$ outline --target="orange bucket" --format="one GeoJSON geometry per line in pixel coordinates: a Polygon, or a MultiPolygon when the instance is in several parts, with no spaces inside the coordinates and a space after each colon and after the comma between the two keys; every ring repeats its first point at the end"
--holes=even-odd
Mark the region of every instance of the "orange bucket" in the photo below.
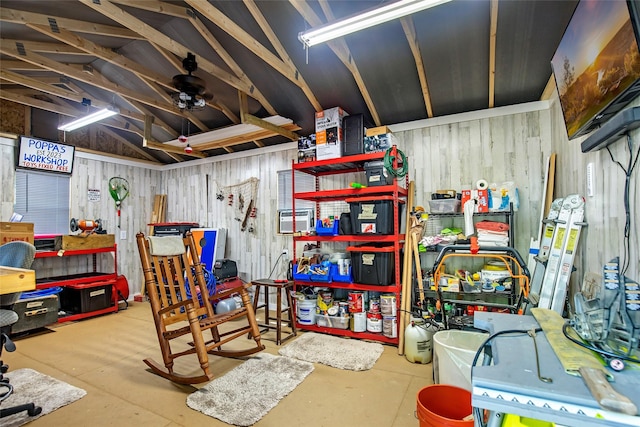
{"type": "Polygon", "coordinates": [[[417,415],[420,422],[420,427],[474,427],[474,420],[462,420],[472,413],[471,398],[471,393],[466,389],[444,384],[437,384],[423,387],[417,394],[417,415]]]}

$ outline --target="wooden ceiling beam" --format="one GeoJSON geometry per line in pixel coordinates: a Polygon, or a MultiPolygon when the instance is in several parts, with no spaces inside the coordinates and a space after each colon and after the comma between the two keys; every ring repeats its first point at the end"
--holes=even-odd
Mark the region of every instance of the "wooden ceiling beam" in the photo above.
{"type": "Polygon", "coordinates": [[[242,113],[242,123],[257,126],[263,129],[273,132],[274,134],[283,136],[293,141],[298,141],[299,135],[285,128],[266,121],[255,116],[251,115],[247,113],[242,113]]]}
{"type": "Polygon", "coordinates": [[[39,66],[48,70],[66,75],[69,77],[100,88],[104,90],[118,94],[126,98],[135,100],[151,106],[177,115],[181,115],[181,111],[172,105],[167,105],[152,98],[140,94],[108,81],[105,81],[101,78],[97,78],[88,73],[76,69],[75,67],[58,62],[37,54],[28,50],[18,50],[17,46],[13,45],[8,45],[4,43],[0,45],[0,52],[10,56],[39,66]]]}
{"type": "MultiPolygon", "coordinates": [[[[201,35],[204,39],[216,52],[229,67],[237,77],[244,81],[249,87],[255,87],[255,86],[238,64],[234,61],[232,57],[223,47],[213,35],[206,27],[202,21],[194,17],[189,20],[194,27],[201,35]]],[[[240,123],[240,119],[231,109],[225,106],[223,112],[232,122],[234,124],[240,123]]],[[[259,92],[257,88],[255,89],[260,97],[264,98],[264,95],[259,92]]],[[[275,115],[275,110],[271,107],[273,111],[269,111],[270,114],[275,115]]],[[[221,106],[224,105],[220,103],[221,106]]]]}
{"type": "Polygon", "coordinates": [[[540,98],[540,100],[548,100],[555,94],[556,90],[556,83],[554,75],[552,73],[546,85],[540,98]]]}
{"type": "Polygon", "coordinates": [[[165,2],[154,0],[110,0],[114,3],[121,4],[139,9],[175,17],[187,19],[190,8],[186,8],[169,2],[165,2]]]}
{"type": "Polygon", "coordinates": [[[490,36],[489,45],[490,49],[489,54],[489,84],[488,93],[489,97],[488,102],[488,107],[492,109],[495,105],[495,89],[496,45],[497,31],[498,9],[498,0],[491,0],[490,5],[490,36]]]}
{"type": "Polygon", "coordinates": [[[83,56],[87,55],[86,52],[64,43],[43,42],[27,41],[23,41],[24,45],[29,49],[35,52],[42,53],[60,54],[69,55],[78,55],[83,56]]]}
{"type": "MultiPolygon", "coordinates": [[[[221,148],[259,140],[279,135],[276,133],[265,129],[261,129],[256,131],[235,136],[206,143],[198,144],[196,147],[203,151],[217,148],[221,148]]],[[[287,130],[294,131],[300,130],[300,127],[295,124],[292,123],[281,126],[287,130]]]]}
{"type": "Polygon", "coordinates": [[[115,132],[109,128],[105,126],[100,126],[100,130],[108,135],[115,140],[119,142],[135,152],[149,160],[157,162],[159,160],[141,148],[125,139],[115,132]]]}
{"type": "MultiPolygon", "coordinates": [[[[0,94],[0,98],[2,98],[17,103],[63,115],[75,117],[81,116],[83,113],[73,108],[59,105],[49,102],[23,95],[7,90],[3,90],[0,94]]],[[[128,128],[124,119],[109,119],[101,124],[142,135],[129,127],[128,128]]]]}
{"type": "Polygon", "coordinates": [[[415,27],[413,21],[410,17],[403,17],[400,21],[414,58],[414,61],[416,66],[427,114],[428,119],[433,117],[433,111],[427,79],[424,67],[424,64],[417,38],[415,27]]]}
{"type": "Polygon", "coordinates": [[[207,154],[200,151],[194,149],[191,153],[186,153],[182,148],[150,141],[144,139],[143,147],[163,151],[169,153],[173,153],[178,154],[185,155],[198,158],[206,158],[207,154]]]}
{"type": "Polygon", "coordinates": [[[285,63],[238,25],[236,24],[220,11],[208,2],[204,2],[197,0],[186,0],[184,1],[216,25],[233,37],[240,43],[296,85],[300,84],[298,73],[292,71],[285,63]]]}
{"type": "Polygon", "coordinates": [[[46,26],[37,24],[27,24],[27,27],[31,28],[43,34],[62,42],[75,47],[85,52],[117,66],[136,75],[137,77],[155,82],[172,92],[177,90],[169,83],[170,77],[156,73],[156,72],[126,57],[115,52],[111,49],[106,48],[64,29],[60,29],[53,31],[50,26],[46,26]]]}
{"type": "Polygon", "coordinates": [[[253,0],[244,0],[244,3],[280,57],[284,62],[297,77],[299,86],[316,111],[322,111],[323,109],[320,103],[317,99],[309,86],[304,79],[278,38],[253,0]]]}
{"type": "MultiPolygon", "coordinates": [[[[342,37],[328,42],[329,46],[343,63],[351,73],[370,112],[376,126],[381,126],[382,124],[370,94],[346,43],[342,37]]],[[[296,0],[290,0],[290,2],[303,17],[308,22],[314,27],[322,25],[324,23],[315,13],[306,1],[296,0]]],[[[336,20],[327,1],[325,0],[319,0],[320,5],[328,21],[330,22],[336,20]]]]}
{"type": "Polygon", "coordinates": [[[145,39],[135,32],[125,28],[112,26],[48,15],[4,8],[0,8],[0,21],[8,22],[18,24],[32,24],[49,25],[53,22],[60,28],[64,28],[70,31],[98,35],[140,40],[145,39]]]}
{"type": "MultiPolygon", "coordinates": [[[[107,0],[101,0],[98,5],[91,0],[79,0],[79,1],[105,16],[136,32],[142,36],[172,52],[180,57],[186,57],[191,50],[174,40],[107,0]]],[[[200,57],[198,63],[200,69],[210,74],[231,86],[252,96],[252,89],[241,80],[204,58],[200,57]]]]}

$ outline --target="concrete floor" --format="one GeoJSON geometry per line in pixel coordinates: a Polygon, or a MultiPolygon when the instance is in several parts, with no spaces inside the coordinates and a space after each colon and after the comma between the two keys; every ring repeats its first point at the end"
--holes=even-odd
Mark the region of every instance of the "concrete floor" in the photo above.
{"type": "MultiPolygon", "coordinates": [[[[30,368],[86,390],[86,397],[28,424],[33,427],[48,426],[168,426],[225,426],[229,425],[186,406],[186,396],[205,384],[193,386],[178,385],[149,372],[142,359],[150,357],[161,360],[156,334],[148,303],[131,302],[128,309],[98,317],[58,324],[46,332],[15,339],[17,349],[14,353],[3,352],[2,357],[11,369],[30,368]]],[[[371,370],[359,372],[341,370],[315,363],[315,370],[291,393],[257,423],[256,427],[296,426],[317,427],[397,427],[418,426],[419,422],[415,416],[417,391],[432,383],[432,365],[413,364],[397,354],[397,347],[385,345],[383,353],[371,370]]],[[[220,377],[243,361],[209,356],[213,374],[220,377]]],[[[269,332],[263,341],[268,353],[277,354],[279,347],[271,340],[275,333],[269,332]]],[[[187,364],[186,369],[198,367],[195,355],[187,364]]]]}

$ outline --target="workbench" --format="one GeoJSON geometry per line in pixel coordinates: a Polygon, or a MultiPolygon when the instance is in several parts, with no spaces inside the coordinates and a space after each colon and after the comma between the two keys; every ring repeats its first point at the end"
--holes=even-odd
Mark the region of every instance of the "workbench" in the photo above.
{"type": "MultiPolygon", "coordinates": [[[[507,334],[496,337],[491,342],[492,364],[483,367],[483,355],[478,360],[476,366],[472,368],[472,405],[478,408],[487,409],[496,413],[513,414],[540,420],[553,422],[566,426],[640,426],[640,415],[632,416],[605,410],[600,407],[581,378],[566,373],[546,338],[543,332],[537,332],[536,337],[540,366],[540,375],[552,378],[553,383],[545,383],[538,378],[533,339],[527,334],[507,334]]],[[[474,316],[474,326],[491,334],[504,330],[529,330],[540,326],[532,315],[520,315],[475,311],[474,316]]],[[[627,367],[623,372],[611,372],[615,379],[611,384],[616,391],[628,397],[640,409],[640,371],[627,367]]]]}

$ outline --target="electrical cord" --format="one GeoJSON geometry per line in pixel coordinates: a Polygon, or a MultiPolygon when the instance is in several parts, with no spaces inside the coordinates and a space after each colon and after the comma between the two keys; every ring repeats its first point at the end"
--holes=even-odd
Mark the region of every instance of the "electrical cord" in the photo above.
{"type": "Polygon", "coordinates": [[[583,342],[572,337],[568,332],[568,328],[572,327],[571,322],[566,322],[563,326],[562,331],[565,337],[574,343],[584,348],[595,352],[607,358],[612,358],[619,359],[624,361],[636,363],[640,363],[640,360],[629,356],[619,354],[605,350],[583,342]]]}
{"type": "Polygon", "coordinates": [[[273,273],[278,265],[278,264],[280,260],[284,254],[285,253],[281,253],[274,264],[274,265],[270,273],[269,274],[268,279],[270,279],[273,273]]]}
{"type": "Polygon", "coordinates": [[[623,239],[624,251],[621,272],[622,276],[624,276],[629,265],[630,251],[631,218],[630,205],[630,190],[632,173],[638,163],[638,159],[640,156],[640,146],[639,146],[634,158],[634,154],[632,150],[632,140],[628,131],[626,134],[627,146],[629,153],[629,161],[626,169],[619,161],[615,160],[608,145],[606,148],[612,161],[621,168],[625,175],[624,200],[625,218],[625,222],[623,239]]]}
{"type": "MultiPolygon", "coordinates": [[[[508,330],[499,331],[489,336],[479,347],[476,353],[472,362],[471,366],[472,372],[480,356],[484,352],[486,352],[485,349],[493,339],[499,336],[507,334],[515,333],[524,334],[528,334],[530,330],[521,330],[514,329],[508,330]]],[[[477,422],[476,426],[485,427],[484,419],[481,408],[475,407],[473,409],[474,414],[474,418],[477,422]]],[[[534,330],[536,333],[542,331],[542,328],[537,328],[534,330]]]]}
{"type": "Polygon", "coordinates": [[[387,171],[393,176],[398,177],[403,177],[407,174],[408,170],[408,162],[404,153],[400,150],[395,147],[391,147],[385,152],[384,159],[384,166],[387,171]],[[395,149],[400,158],[398,162],[399,167],[394,169],[393,163],[396,158],[397,157],[392,154],[395,149]]]}

